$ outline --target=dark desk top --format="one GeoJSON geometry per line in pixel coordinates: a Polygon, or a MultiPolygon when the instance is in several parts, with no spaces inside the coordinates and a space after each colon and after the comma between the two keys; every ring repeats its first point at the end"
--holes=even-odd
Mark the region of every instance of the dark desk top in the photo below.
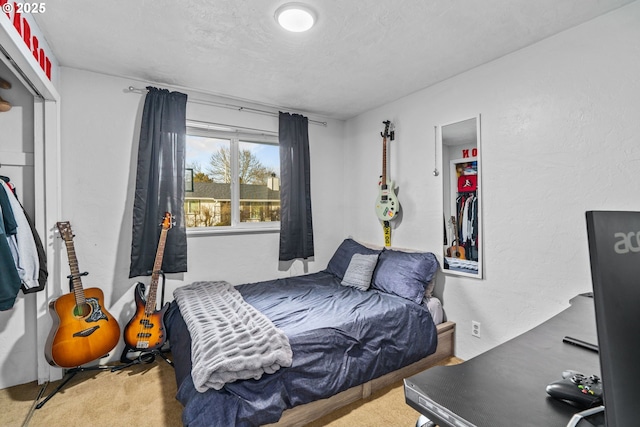
{"type": "Polygon", "coordinates": [[[548,396],[545,389],[548,384],[562,378],[562,371],[570,369],[589,375],[594,374],[600,375],[598,353],[562,342],[564,336],[571,336],[592,343],[597,343],[593,298],[578,296],[571,300],[571,307],[531,330],[459,365],[434,367],[405,380],[405,394],[408,404],[442,427],[449,426],[471,425],[492,427],[505,426],[566,426],[571,417],[581,409],[548,396]],[[416,395],[422,395],[427,398],[418,405],[416,395]],[[466,420],[467,424],[454,422],[456,417],[466,420]],[[434,403],[425,405],[426,400],[434,403]],[[434,404],[436,408],[426,409],[434,404]]]}

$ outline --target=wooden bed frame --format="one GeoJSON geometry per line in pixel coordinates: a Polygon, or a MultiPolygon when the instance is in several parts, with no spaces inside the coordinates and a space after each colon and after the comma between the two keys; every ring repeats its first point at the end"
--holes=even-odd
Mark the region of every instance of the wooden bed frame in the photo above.
{"type": "Polygon", "coordinates": [[[344,391],[328,398],[298,406],[284,411],[282,416],[278,422],[266,426],[279,427],[287,427],[302,426],[353,402],[369,397],[374,392],[407,377],[417,374],[445,359],[454,355],[455,323],[448,321],[437,325],[438,341],[436,352],[421,360],[405,367],[344,391]]]}

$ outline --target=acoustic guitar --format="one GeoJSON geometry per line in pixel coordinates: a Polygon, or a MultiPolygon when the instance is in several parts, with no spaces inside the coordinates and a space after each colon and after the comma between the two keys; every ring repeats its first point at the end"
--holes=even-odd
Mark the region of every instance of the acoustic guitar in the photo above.
{"type": "Polygon", "coordinates": [[[102,291],[98,288],[83,289],[81,277],[87,273],[80,273],[73,241],[73,234],[69,222],[58,222],[57,227],[66,245],[71,275],[69,276],[74,291],[49,302],[49,307],[53,320],[53,325],[45,347],[45,358],[51,365],[67,368],[78,367],[106,355],[117,345],[120,335],[120,328],[117,322],[104,307],[104,296],[102,291]]]}
{"type": "Polygon", "coordinates": [[[166,211],[161,227],[162,227],[152,273],[149,289],[149,295],[145,302],[145,284],[138,282],[134,291],[136,308],[136,313],[126,326],[124,330],[124,340],[127,347],[133,350],[140,350],[159,349],[166,341],[164,318],[165,313],[169,306],[167,302],[160,310],[156,310],[156,297],[158,284],[168,230],[172,227],[172,215],[166,211]]]}
{"type": "Polygon", "coordinates": [[[384,132],[380,132],[383,139],[382,164],[382,174],[378,186],[378,194],[375,207],[376,213],[378,217],[381,221],[389,221],[395,219],[397,214],[399,211],[399,204],[394,189],[395,183],[391,181],[387,175],[387,139],[389,136],[389,130],[391,123],[389,120],[382,122],[385,125],[384,132]]]}
{"type": "Polygon", "coordinates": [[[451,215],[451,224],[454,230],[455,238],[452,242],[452,246],[448,247],[446,252],[447,256],[452,258],[465,259],[465,251],[464,247],[459,244],[460,243],[458,235],[458,228],[455,217],[451,215]]]}

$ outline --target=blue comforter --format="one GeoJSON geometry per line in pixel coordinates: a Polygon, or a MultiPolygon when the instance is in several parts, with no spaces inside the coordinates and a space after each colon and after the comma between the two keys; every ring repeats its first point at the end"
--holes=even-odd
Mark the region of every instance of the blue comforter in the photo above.
{"type": "Polygon", "coordinates": [[[166,317],[168,336],[175,365],[178,388],[177,398],[184,405],[183,422],[185,426],[256,426],[277,422],[285,409],[331,396],[335,394],[415,362],[434,352],[437,345],[437,332],[428,310],[420,305],[400,297],[373,290],[364,291],[340,285],[340,280],[327,271],[307,275],[237,286],[247,302],[262,312],[288,336],[293,353],[293,365],[256,380],[247,380],[226,384],[224,388],[200,393],[195,390],[191,377],[191,339],[176,302],[172,302],[166,317]]]}

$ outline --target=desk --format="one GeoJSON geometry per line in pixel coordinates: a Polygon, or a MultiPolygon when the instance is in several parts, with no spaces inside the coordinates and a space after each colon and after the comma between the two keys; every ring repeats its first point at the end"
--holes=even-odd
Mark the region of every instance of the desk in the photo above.
{"type": "MultiPolygon", "coordinates": [[[[537,327],[459,365],[435,367],[406,379],[404,387],[406,402],[441,427],[452,426],[504,427],[523,426],[566,426],[573,414],[582,410],[546,395],[546,386],[551,382],[561,379],[563,371],[569,369],[588,374],[600,374],[598,353],[562,342],[563,336],[571,336],[592,343],[597,343],[594,306],[592,298],[580,295],[572,299],[570,307],[537,327]]],[[[604,416],[596,416],[591,422],[604,425],[604,416]]],[[[584,421],[578,425],[594,425],[584,421]]]]}

